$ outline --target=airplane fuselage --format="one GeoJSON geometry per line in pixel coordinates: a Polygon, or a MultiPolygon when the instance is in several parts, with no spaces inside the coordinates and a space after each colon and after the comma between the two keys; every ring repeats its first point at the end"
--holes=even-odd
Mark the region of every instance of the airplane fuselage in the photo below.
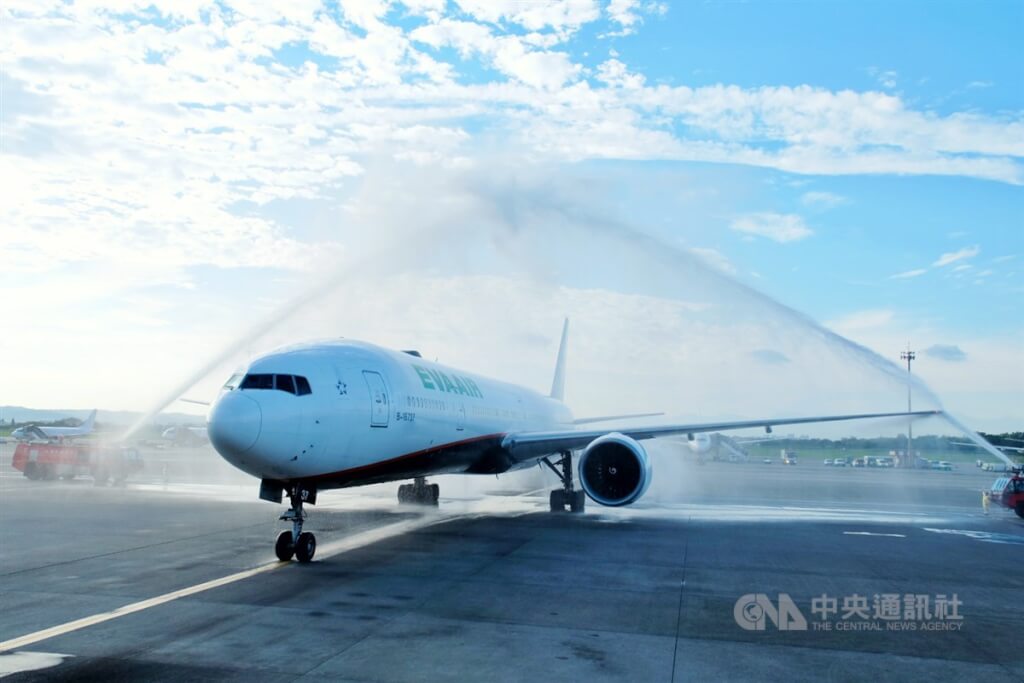
{"type": "Polygon", "coordinates": [[[434,363],[413,355],[353,340],[290,347],[252,361],[243,378],[235,377],[215,401],[208,416],[209,437],[216,450],[233,465],[261,479],[310,482],[322,489],[404,479],[438,473],[499,473],[522,466],[500,447],[502,438],[511,431],[563,430],[572,427],[572,413],[560,402],[519,386],[434,363]]]}

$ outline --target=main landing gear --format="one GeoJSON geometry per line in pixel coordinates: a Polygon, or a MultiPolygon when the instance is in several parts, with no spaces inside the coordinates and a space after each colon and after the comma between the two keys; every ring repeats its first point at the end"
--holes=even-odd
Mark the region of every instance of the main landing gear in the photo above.
{"type": "Polygon", "coordinates": [[[574,490],[572,451],[562,451],[560,460],[553,464],[549,458],[543,458],[542,462],[550,468],[559,478],[562,482],[563,488],[550,491],[550,508],[552,512],[563,512],[568,508],[571,513],[583,513],[586,498],[584,490],[574,490]]]}
{"type": "Polygon", "coordinates": [[[399,486],[398,491],[398,502],[401,504],[412,504],[438,507],[439,495],[439,484],[427,484],[424,477],[416,477],[413,484],[404,484],[399,486]]]}
{"type": "Polygon", "coordinates": [[[279,535],[275,544],[275,553],[280,561],[290,561],[293,556],[301,563],[307,563],[311,561],[315,553],[316,547],[316,539],[312,533],[302,531],[305,514],[303,507],[305,501],[315,504],[315,489],[311,494],[310,490],[300,485],[293,485],[288,491],[292,507],[278,519],[292,522],[292,531],[282,531],[279,535]]]}

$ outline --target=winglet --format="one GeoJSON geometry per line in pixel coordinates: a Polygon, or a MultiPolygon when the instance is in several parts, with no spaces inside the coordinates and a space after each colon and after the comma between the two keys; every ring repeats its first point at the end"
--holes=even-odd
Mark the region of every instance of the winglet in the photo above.
{"type": "Polygon", "coordinates": [[[565,371],[566,363],[566,354],[569,324],[569,319],[565,317],[555,369],[550,396],[552,398],[560,401],[564,400],[565,371]]]}

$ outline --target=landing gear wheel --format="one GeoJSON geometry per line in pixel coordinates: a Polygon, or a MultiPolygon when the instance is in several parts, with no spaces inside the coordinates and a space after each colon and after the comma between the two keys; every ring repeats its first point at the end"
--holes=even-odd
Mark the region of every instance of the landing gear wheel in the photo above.
{"type": "Polygon", "coordinates": [[[425,479],[417,477],[414,484],[403,484],[398,487],[398,503],[405,504],[423,505],[437,507],[439,503],[439,493],[440,489],[438,484],[427,484],[425,479]]]}
{"type": "Polygon", "coordinates": [[[586,497],[584,490],[575,490],[573,482],[573,468],[571,451],[561,452],[561,459],[556,463],[552,463],[547,457],[540,461],[553,471],[562,482],[563,488],[550,491],[550,512],[563,512],[567,509],[573,513],[584,513],[586,497]]]}
{"type": "Polygon", "coordinates": [[[275,553],[278,559],[284,562],[290,561],[295,553],[295,547],[293,543],[292,531],[282,531],[278,536],[275,545],[275,553]]]}
{"type": "Polygon", "coordinates": [[[1018,503],[1015,508],[1015,512],[1019,517],[1024,518],[1024,503],[1018,503]]]}
{"type": "Polygon", "coordinates": [[[295,555],[297,560],[301,563],[307,563],[312,560],[316,549],[316,543],[315,536],[309,532],[304,532],[299,535],[297,543],[295,545],[295,555]]]}
{"type": "Polygon", "coordinates": [[[294,555],[299,562],[308,563],[314,556],[316,545],[315,536],[311,533],[302,531],[303,526],[306,516],[304,509],[304,503],[316,504],[316,489],[297,481],[289,486],[290,509],[281,515],[279,520],[292,523],[292,530],[280,532],[275,545],[275,553],[280,560],[287,561],[294,555]]]}

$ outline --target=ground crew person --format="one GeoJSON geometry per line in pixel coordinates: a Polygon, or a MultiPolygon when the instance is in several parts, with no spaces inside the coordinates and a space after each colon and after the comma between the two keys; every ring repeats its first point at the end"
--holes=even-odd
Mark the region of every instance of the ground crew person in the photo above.
{"type": "Polygon", "coordinates": [[[984,515],[989,516],[990,495],[988,490],[982,490],[982,504],[984,515]]]}

